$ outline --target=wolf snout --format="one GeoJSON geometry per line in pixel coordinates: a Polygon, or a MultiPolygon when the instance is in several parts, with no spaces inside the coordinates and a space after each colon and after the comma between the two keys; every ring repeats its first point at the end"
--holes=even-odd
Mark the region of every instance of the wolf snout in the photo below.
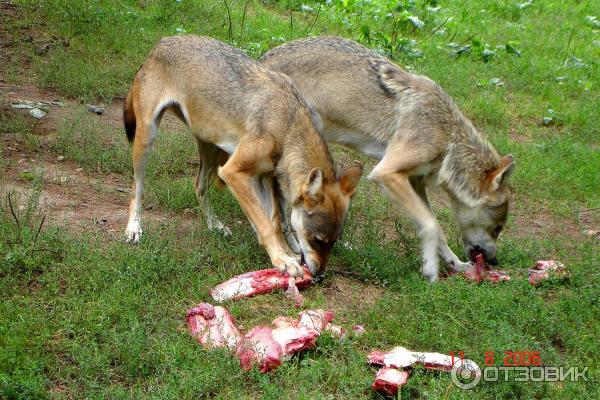
{"type": "Polygon", "coordinates": [[[498,261],[494,251],[487,249],[483,248],[478,245],[470,246],[468,252],[468,257],[471,262],[476,262],[476,255],[482,254],[487,264],[494,266],[498,266],[498,261]]]}

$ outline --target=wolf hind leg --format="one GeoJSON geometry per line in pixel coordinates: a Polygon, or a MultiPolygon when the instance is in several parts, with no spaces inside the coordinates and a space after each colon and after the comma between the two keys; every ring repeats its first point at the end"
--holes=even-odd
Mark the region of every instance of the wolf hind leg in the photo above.
{"type": "Polygon", "coordinates": [[[150,118],[142,118],[136,119],[136,128],[132,151],[132,157],[134,173],[134,180],[131,199],[129,209],[128,223],[125,232],[125,239],[127,243],[134,244],[139,243],[142,235],[141,212],[142,207],[143,187],[145,175],[145,170],[150,150],[153,142],[157,134],[157,121],[150,118]]]}
{"type": "Polygon", "coordinates": [[[202,208],[206,223],[209,229],[221,233],[225,236],[230,236],[232,232],[230,228],[221,222],[216,215],[211,205],[207,194],[207,190],[210,183],[215,177],[218,168],[221,162],[226,160],[227,154],[216,146],[212,144],[203,141],[195,136],[197,142],[199,157],[199,166],[197,176],[195,182],[195,190],[198,201],[202,208]]]}
{"type": "MultiPolygon", "coordinates": [[[[459,272],[465,271],[470,265],[470,264],[462,262],[449,247],[443,231],[440,230],[440,237],[437,248],[438,254],[447,266],[453,270],[459,272]]],[[[425,178],[422,176],[410,176],[409,180],[414,190],[429,208],[431,211],[431,207],[427,197],[426,191],[425,178]]]]}

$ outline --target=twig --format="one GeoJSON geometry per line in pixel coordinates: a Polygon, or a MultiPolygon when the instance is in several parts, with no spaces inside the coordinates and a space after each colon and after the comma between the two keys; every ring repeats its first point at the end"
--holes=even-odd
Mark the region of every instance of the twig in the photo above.
{"type": "Polygon", "coordinates": [[[293,10],[290,9],[290,34],[293,35],[293,10]]]}
{"type": "Polygon", "coordinates": [[[11,196],[10,192],[7,196],[10,210],[13,217],[19,230],[19,232],[21,228],[19,220],[15,212],[13,207],[11,197],[11,196]]]}
{"type": "Polygon", "coordinates": [[[249,0],[246,0],[244,7],[241,24],[240,37],[240,45],[242,44],[243,38],[244,28],[245,20],[247,9],[249,2],[249,0]]]}
{"type": "Polygon", "coordinates": [[[453,42],[453,41],[457,35],[458,34],[458,30],[456,30],[453,35],[450,39],[449,42],[453,42]]]}
{"type": "Polygon", "coordinates": [[[571,43],[574,32],[575,27],[573,26],[569,37],[567,45],[565,51],[565,52],[568,56],[568,51],[571,43]]]}
{"type": "Polygon", "coordinates": [[[312,22],[307,29],[303,32],[302,36],[305,36],[311,31],[315,24],[320,14],[320,10],[321,12],[320,8],[317,12],[315,17],[312,22]]]}
{"type": "Polygon", "coordinates": [[[427,39],[434,35],[437,31],[438,31],[449,21],[450,17],[447,17],[446,20],[443,21],[441,25],[440,25],[429,34],[426,38],[427,39]]]}
{"type": "Polygon", "coordinates": [[[464,44],[470,41],[470,40],[478,35],[478,33],[475,33],[471,35],[466,39],[462,42],[460,43],[463,44],[464,44]]]}
{"type": "Polygon", "coordinates": [[[38,237],[41,231],[43,225],[47,216],[47,214],[44,214],[44,215],[39,226],[35,236],[34,239],[33,246],[35,246],[37,242],[38,237]]]}
{"type": "Polygon", "coordinates": [[[228,32],[229,38],[229,43],[233,42],[232,41],[233,36],[232,27],[232,21],[229,7],[227,1],[228,0],[223,0],[226,8],[228,18],[229,26],[228,32]]]}

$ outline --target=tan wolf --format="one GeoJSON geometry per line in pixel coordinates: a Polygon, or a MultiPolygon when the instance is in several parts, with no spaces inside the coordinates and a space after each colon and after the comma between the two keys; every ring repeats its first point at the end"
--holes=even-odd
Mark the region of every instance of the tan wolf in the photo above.
{"type": "Polygon", "coordinates": [[[196,192],[200,202],[205,204],[205,188],[216,172],[233,193],[257,234],[260,244],[266,249],[274,266],[294,276],[302,275],[302,268],[283,237],[279,195],[283,195],[291,204],[291,223],[298,237],[303,259],[314,274],[320,272],[324,266],[332,246],[340,235],[349,204],[362,172],[362,166],[351,166],[338,176],[327,147],[316,128],[314,115],[301,98],[291,80],[285,75],[270,71],[238,50],[211,38],[192,36],[164,37],[152,51],[136,75],[124,104],[124,119],[127,135],[133,146],[134,183],[128,223],[125,234],[128,242],[137,243],[141,236],[141,205],[145,168],[149,151],[164,112],[169,109],[188,126],[196,140],[201,161],[196,184],[196,192]]]}
{"type": "Polygon", "coordinates": [[[512,155],[501,157],[495,148],[474,127],[445,92],[429,78],[407,72],[380,55],[352,41],[334,37],[316,37],[297,40],[281,45],[263,55],[261,62],[273,71],[282,72],[292,78],[304,98],[320,117],[320,130],[326,141],[344,144],[380,161],[367,178],[377,183],[390,197],[415,223],[422,242],[423,274],[432,281],[437,280],[439,256],[452,270],[464,270],[467,266],[449,248],[442,230],[430,208],[425,189],[425,185],[438,185],[447,192],[463,237],[466,255],[472,259],[476,253],[483,252],[488,263],[496,264],[496,241],[507,219],[508,206],[512,191],[507,181],[514,168],[512,155]]]}

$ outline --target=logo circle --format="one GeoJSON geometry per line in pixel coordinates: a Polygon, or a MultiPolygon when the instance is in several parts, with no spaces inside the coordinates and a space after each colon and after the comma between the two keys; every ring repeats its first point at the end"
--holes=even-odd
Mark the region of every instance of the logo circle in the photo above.
{"type": "Polygon", "coordinates": [[[481,379],[481,371],[478,365],[474,362],[470,360],[457,360],[453,365],[451,371],[451,379],[454,385],[464,390],[469,390],[473,388],[478,384],[481,379]]]}

